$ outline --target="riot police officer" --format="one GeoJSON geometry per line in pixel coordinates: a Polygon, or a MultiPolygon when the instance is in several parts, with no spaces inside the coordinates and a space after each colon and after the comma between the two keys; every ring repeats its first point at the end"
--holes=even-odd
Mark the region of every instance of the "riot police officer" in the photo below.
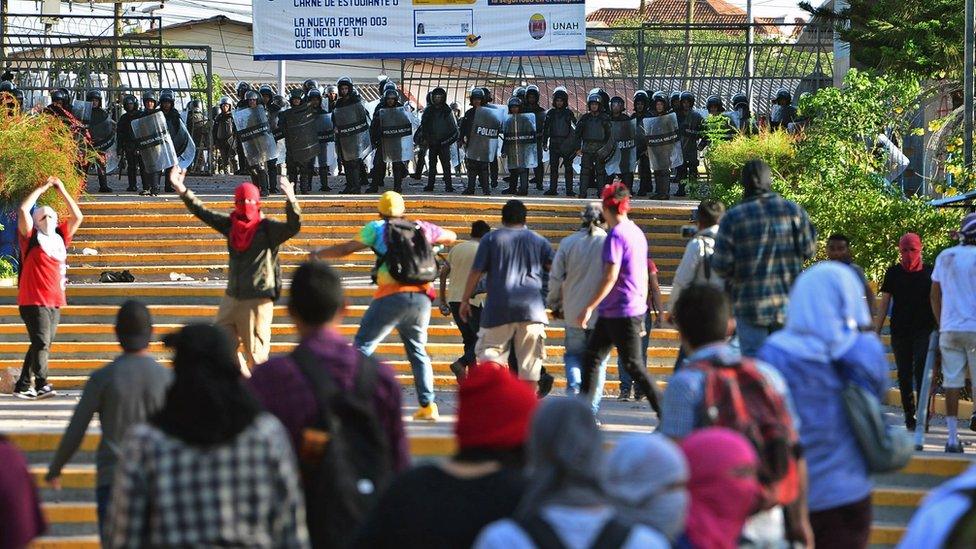
{"type": "Polygon", "coordinates": [[[437,164],[439,160],[447,192],[453,192],[451,148],[456,146],[459,135],[459,130],[457,122],[451,109],[446,102],[446,89],[438,87],[431,91],[430,100],[422,115],[419,132],[427,146],[428,154],[428,177],[427,184],[424,190],[430,192],[434,190],[434,185],[437,174],[437,164]]]}
{"type": "Polygon", "coordinates": [[[572,139],[576,123],[576,116],[568,105],[568,91],[563,87],[557,87],[553,93],[552,106],[547,112],[544,125],[542,138],[543,146],[549,151],[550,161],[550,182],[549,189],[543,194],[554,197],[557,193],[558,173],[560,162],[563,166],[566,195],[570,197],[575,196],[573,188],[573,169],[572,165],[575,154],[575,149],[572,145],[572,139]]]}
{"type": "Polygon", "coordinates": [[[576,126],[575,137],[576,142],[580,143],[581,164],[580,183],[580,196],[585,199],[589,189],[593,188],[599,198],[600,186],[603,182],[604,162],[609,155],[611,142],[611,128],[608,114],[603,112],[602,97],[598,92],[590,93],[587,99],[587,112],[581,116],[576,126]]]}
{"type": "Polygon", "coordinates": [[[234,134],[232,111],[234,106],[232,98],[224,95],[219,102],[218,107],[219,111],[214,118],[212,130],[212,137],[217,153],[217,173],[231,174],[237,172],[236,141],[234,134]]]}
{"type": "MultiPolygon", "coordinates": [[[[143,189],[139,192],[140,196],[157,196],[159,191],[158,188],[161,175],[161,171],[149,171],[144,160],[140,153],[140,170],[143,189]]],[[[154,115],[158,110],[159,101],[155,92],[147,91],[142,96],[143,109],[137,118],[143,118],[154,115]]]]}
{"type": "Polygon", "coordinates": [[[126,165],[128,185],[126,191],[131,192],[137,192],[136,179],[136,173],[140,166],[140,160],[137,154],[136,142],[131,125],[132,121],[142,116],[135,95],[127,94],[122,99],[123,112],[118,119],[116,140],[117,144],[117,153],[119,157],[124,159],[126,165]]]}
{"type": "Polygon", "coordinates": [[[697,181],[699,162],[698,152],[703,134],[704,119],[695,108],[696,97],[692,91],[683,91],[680,96],[680,107],[677,112],[682,153],[683,164],[677,168],[678,188],[675,197],[683,197],[687,195],[686,183],[697,181]]]}
{"type": "MultiPolygon", "coordinates": [[[[475,128],[474,119],[478,110],[486,107],[486,96],[485,89],[476,87],[471,90],[469,97],[471,107],[464,114],[459,128],[461,146],[467,148],[471,142],[475,128]]],[[[467,172],[467,185],[463,195],[474,195],[476,182],[480,185],[485,196],[491,195],[489,178],[490,174],[489,162],[481,161],[471,157],[471,151],[468,150],[465,161],[467,172]]]]}
{"type": "Polygon", "coordinates": [[[784,87],[777,91],[774,101],[774,106],[770,118],[770,127],[774,130],[787,130],[790,124],[795,123],[797,119],[797,109],[792,104],[792,93],[784,87]]]}
{"type": "MultiPolygon", "coordinates": [[[[639,186],[636,194],[639,196],[646,196],[650,191],[653,176],[649,159],[645,140],[638,139],[637,147],[638,151],[638,172],[639,186]]],[[[636,121],[636,125],[638,129],[638,137],[642,136],[643,120],[650,116],[649,104],[649,97],[646,91],[642,90],[638,90],[633,97],[633,107],[634,111],[632,116],[636,121]]]]}
{"type": "Polygon", "coordinates": [[[543,190],[543,180],[545,172],[545,167],[542,161],[543,151],[542,134],[544,130],[544,120],[546,111],[540,104],[540,91],[537,85],[528,85],[525,90],[521,112],[534,115],[536,117],[537,137],[537,153],[538,163],[529,182],[534,184],[537,190],[543,190]]]}
{"type": "MultiPolygon", "coordinates": [[[[610,101],[610,122],[628,122],[632,119],[631,115],[626,112],[626,104],[624,98],[617,96],[613,96],[610,101]]],[[[630,170],[611,174],[608,172],[606,181],[608,185],[618,177],[627,187],[631,192],[633,188],[634,173],[630,170]]]]}
{"type": "MultiPolygon", "coordinates": [[[[362,158],[356,157],[347,159],[342,152],[342,139],[337,132],[336,137],[338,154],[342,155],[341,161],[345,172],[346,184],[343,193],[358,194],[364,185],[368,186],[366,166],[362,158]]],[[[337,109],[348,106],[363,102],[349,77],[342,77],[336,82],[338,96],[335,107],[337,109]]]]}
{"type": "MultiPolygon", "coordinates": [[[[90,128],[103,124],[109,120],[109,113],[103,109],[101,93],[95,90],[91,90],[86,93],[85,100],[91,102],[92,106],[92,110],[91,121],[89,125],[90,128]]],[[[111,193],[112,189],[108,186],[105,159],[100,154],[95,163],[96,172],[99,184],[99,193],[111,193]]]]}
{"type": "MultiPolygon", "coordinates": [[[[321,192],[329,192],[331,189],[329,185],[328,178],[330,169],[329,160],[325,148],[320,147],[317,157],[319,166],[318,171],[321,192]]],[[[324,107],[324,99],[319,89],[315,87],[306,92],[306,100],[309,104],[310,108],[318,115],[322,115],[328,112],[324,107]]],[[[309,163],[314,165],[315,158],[309,163]]]]}

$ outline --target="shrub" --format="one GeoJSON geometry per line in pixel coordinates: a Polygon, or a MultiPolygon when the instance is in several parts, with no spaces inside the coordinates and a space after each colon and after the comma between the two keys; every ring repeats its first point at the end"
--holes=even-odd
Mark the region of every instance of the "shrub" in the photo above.
{"type": "MultiPolygon", "coordinates": [[[[925,259],[931,262],[940,251],[951,244],[950,233],[958,224],[960,213],[932,208],[923,200],[903,197],[900,191],[887,184],[883,177],[885,159],[868,147],[878,133],[903,133],[908,131],[911,114],[917,109],[919,83],[896,78],[876,77],[852,70],[845,81],[845,87],[824,89],[801,101],[801,109],[812,117],[803,134],[793,137],[780,132],[762,132],[756,136],[738,138],[709,147],[706,158],[712,177],[711,185],[691,189],[696,196],[720,199],[730,206],[742,200],[738,174],[745,161],[758,158],[770,164],[774,175],[773,190],[803,206],[808,212],[822,243],[833,232],[845,233],[851,240],[853,257],[871,280],[880,281],[886,268],[896,260],[898,238],[907,231],[916,232],[923,238],[925,259]]],[[[825,248],[820,246],[819,260],[825,257],[825,248]]]]}
{"type": "MultiPolygon", "coordinates": [[[[15,112],[7,115],[7,101],[13,101],[9,95],[3,94],[0,98],[0,203],[19,204],[38,186],[46,181],[47,177],[54,175],[63,181],[68,192],[77,198],[84,190],[86,178],[77,165],[79,158],[87,158],[93,153],[81,149],[73,134],[58,118],[45,114],[34,114],[15,112]]],[[[52,189],[42,196],[38,203],[51,206],[64,212],[64,202],[56,198],[56,191],[52,189]]]]}

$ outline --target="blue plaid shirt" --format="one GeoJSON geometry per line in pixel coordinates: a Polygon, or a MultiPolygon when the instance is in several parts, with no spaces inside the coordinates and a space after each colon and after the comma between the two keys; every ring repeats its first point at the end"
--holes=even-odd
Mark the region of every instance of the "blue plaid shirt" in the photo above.
{"type": "Polygon", "coordinates": [[[730,210],[721,220],[711,261],[712,268],[726,280],[731,289],[735,316],[758,326],[782,326],[785,321],[785,311],[791,285],[803,268],[804,262],[812,258],[816,251],[816,231],[802,207],[773,192],[748,198],[730,210]]]}

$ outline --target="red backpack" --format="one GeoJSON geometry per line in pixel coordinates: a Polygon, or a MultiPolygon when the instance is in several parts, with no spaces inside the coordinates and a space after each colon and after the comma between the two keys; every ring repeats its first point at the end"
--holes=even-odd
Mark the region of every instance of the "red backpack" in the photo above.
{"type": "Polygon", "coordinates": [[[742,357],[739,362],[728,364],[706,360],[691,364],[690,367],[701,371],[705,377],[700,420],[702,427],[715,426],[725,427],[743,434],[754,446],[760,459],[758,478],[763,488],[763,509],[793,503],[799,495],[799,481],[797,469],[798,438],[793,426],[791,416],[781,396],[771,387],[750,358],[742,357]]]}

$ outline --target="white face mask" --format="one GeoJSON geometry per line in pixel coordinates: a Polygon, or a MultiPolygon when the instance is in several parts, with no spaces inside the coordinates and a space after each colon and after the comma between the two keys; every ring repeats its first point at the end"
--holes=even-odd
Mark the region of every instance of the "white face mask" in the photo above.
{"type": "Polygon", "coordinates": [[[58,217],[57,212],[47,206],[36,208],[32,215],[35,227],[37,228],[38,232],[44,235],[50,235],[55,233],[58,225],[58,217]]]}

